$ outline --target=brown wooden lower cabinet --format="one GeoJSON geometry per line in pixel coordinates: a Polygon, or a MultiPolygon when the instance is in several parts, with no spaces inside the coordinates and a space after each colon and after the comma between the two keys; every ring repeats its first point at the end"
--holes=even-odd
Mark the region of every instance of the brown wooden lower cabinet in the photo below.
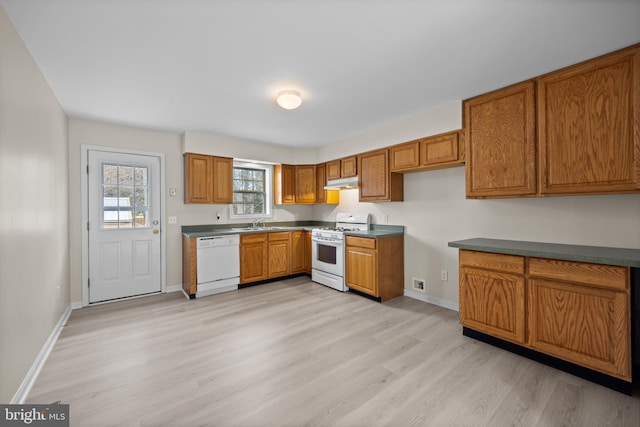
{"type": "Polygon", "coordinates": [[[631,383],[631,351],[632,347],[631,330],[630,267],[624,267],[532,257],[524,257],[464,250],[460,250],[460,320],[465,327],[518,345],[631,383]]]}
{"type": "Polygon", "coordinates": [[[460,267],[460,280],[459,313],[462,324],[491,335],[521,344],[525,343],[525,288],[523,276],[508,274],[468,267],[460,267]]]}
{"type": "Polygon", "coordinates": [[[241,284],[263,280],[267,279],[269,271],[268,266],[268,248],[267,233],[252,233],[250,234],[242,234],[240,237],[240,282],[241,284]]]}
{"type": "Polygon", "coordinates": [[[367,238],[352,236],[346,236],[345,262],[345,275],[346,285],[351,289],[376,297],[383,301],[403,295],[404,291],[404,235],[379,238],[367,238]]]}
{"type": "Polygon", "coordinates": [[[530,319],[529,324],[530,346],[535,350],[597,370],[625,380],[631,380],[630,351],[629,306],[627,293],[570,283],[566,283],[543,279],[529,279],[529,289],[530,319]]]}
{"type": "Polygon", "coordinates": [[[312,235],[311,231],[304,231],[304,246],[305,250],[304,257],[304,272],[308,274],[312,274],[312,235]]]}
{"type": "Polygon", "coordinates": [[[278,232],[276,233],[268,233],[268,278],[284,276],[289,275],[291,270],[290,267],[291,257],[290,232],[278,232]]]}
{"type": "Polygon", "coordinates": [[[299,230],[294,231],[270,232],[240,234],[240,285],[299,273],[311,272],[310,261],[310,253],[311,249],[310,232],[299,230]]]}
{"type": "Polygon", "coordinates": [[[196,238],[184,236],[183,234],[182,239],[182,288],[185,293],[190,296],[195,296],[197,289],[197,275],[196,242],[196,238]]]}
{"type": "Polygon", "coordinates": [[[292,274],[304,273],[306,268],[305,263],[305,242],[304,237],[306,232],[301,230],[291,232],[291,265],[290,270],[292,274]]]}

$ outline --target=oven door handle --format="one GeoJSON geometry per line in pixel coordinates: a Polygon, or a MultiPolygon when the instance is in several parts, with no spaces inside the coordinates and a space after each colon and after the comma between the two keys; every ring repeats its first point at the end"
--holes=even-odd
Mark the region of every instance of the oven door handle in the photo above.
{"type": "Polygon", "coordinates": [[[339,247],[343,245],[343,242],[340,240],[334,241],[330,241],[314,238],[312,236],[312,242],[314,242],[327,245],[328,246],[339,247]]]}

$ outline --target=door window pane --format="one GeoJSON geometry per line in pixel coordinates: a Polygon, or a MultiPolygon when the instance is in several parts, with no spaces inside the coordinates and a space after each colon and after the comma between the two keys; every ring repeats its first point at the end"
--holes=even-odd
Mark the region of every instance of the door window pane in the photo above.
{"type": "Polygon", "coordinates": [[[102,184],[103,216],[102,229],[145,228],[149,227],[149,221],[148,214],[149,210],[148,197],[149,192],[148,167],[109,163],[102,163],[102,184]]]}

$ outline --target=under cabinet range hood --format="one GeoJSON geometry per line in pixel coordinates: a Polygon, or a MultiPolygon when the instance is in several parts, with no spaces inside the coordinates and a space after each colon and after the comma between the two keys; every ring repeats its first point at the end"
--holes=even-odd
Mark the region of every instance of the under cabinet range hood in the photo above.
{"type": "Polygon", "coordinates": [[[352,177],[337,179],[327,180],[327,185],[323,188],[326,190],[352,189],[358,187],[358,177],[352,177]]]}

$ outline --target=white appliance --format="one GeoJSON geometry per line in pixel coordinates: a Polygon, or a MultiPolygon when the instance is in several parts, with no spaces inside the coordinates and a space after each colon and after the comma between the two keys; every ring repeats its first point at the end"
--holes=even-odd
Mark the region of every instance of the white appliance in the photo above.
{"type": "Polygon", "coordinates": [[[344,262],[345,253],[344,244],[344,231],[360,231],[368,230],[370,226],[370,218],[369,214],[357,213],[338,213],[336,217],[336,223],[335,227],[316,228],[312,230],[312,281],[325,285],[340,291],[344,292],[349,290],[345,283],[344,275],[345,271],[344,262]]]}
{"type": "Polygon", "coordinates": [[[239,235],[231,235],[202,237],[196,239],[197,281],[197,287],[196,298],[200,297],[238,289],[240,271],[239,250],[239,235]]]}

